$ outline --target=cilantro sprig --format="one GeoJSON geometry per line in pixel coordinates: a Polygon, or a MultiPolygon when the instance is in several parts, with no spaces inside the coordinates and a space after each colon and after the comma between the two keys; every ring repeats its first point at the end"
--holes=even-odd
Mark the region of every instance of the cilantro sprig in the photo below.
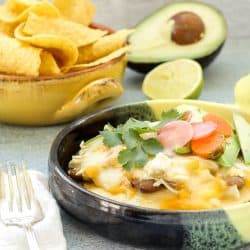
{"type": "Polygon", "coordinates": [[[184,116],[188,113],[184,112],[180,112],[175,109],[170,109],[162,113],[162,120],[156,125],[152,127],[149,122],[136,120],[138,119],[130,118],[124,125],[120,125],[116,128],[109,124],[105,126],[104,130],[99,133],[103,136],[103,142],[107,147],[112,147],[123,144],[127,147],[118,154],[118,160],[122,165],[124,169],[129,170],[134,167],[141,168],[146,164],[150,157],[155,155],[163,150],[163,147],[160,143],[156,138],[143,139],[142,134],[151,133],[155,133],[162,127],[169,122],[179,120],[184,118],[184,116]]]}
{"type": "Polygon", "coordinates": [[[123,125],[119,125],[116,129],[110,125],[106,126],[104,130],[99,133],[103,136],[103,143],[109,147],[113,147],[122,144],[123,144],[127,147],[118,154],[118,160],[127,171],[134,167],[142,168],[146,164],[149,159],[149,157],[155,155],[163,150],[163,146],[158,142],[156,138],[144,139],[141,136],[141,134],[156,132],[158,129],[150,127],[148,122],[141,121],[131,118],[123,125]]]}
{"type": "Polygon", "coordinates": [[[100,133],[103,137],[104,138],[103,141],[104,144],[109,147],[114,147],[114,146],[122,144],[122,140],[121,139],[120,134],[115,131],[103,130],[105,131],[101,131],[100,133]]]}

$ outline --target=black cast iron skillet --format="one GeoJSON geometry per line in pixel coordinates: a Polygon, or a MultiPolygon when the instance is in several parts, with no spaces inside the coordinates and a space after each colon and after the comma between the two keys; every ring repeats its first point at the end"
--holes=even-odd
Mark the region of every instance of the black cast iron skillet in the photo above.
{"type": "Polygon", "coordinates": [[[120,107],[108,109],[82,118],[74,122],[61,131],[54,141],[51,150],[49,158],[49,183],[50,189],[56,199],[62,208],[78,219],[86,223],[99,234],[114,240],[123,242],[130,244],[150,247],[161,247],[168,249],[235,249],[246,245],[249,241],[245,240],[237,228],[239,227],[231,222],[227,211],[223,209],[196,211],[165,211],[153,209],[143,208],[118,202],[95,194],[85,189],[77,182],[67,175],[68,164],[72,156],[78,152],[80,141],[89,139],[98,134],[99,131],[103,129],[104,125],[108,122],[115,126],[126,121],[130,117],[142,120],[155,120],[156,116],[155,107],[164,105],[168,108],[174,106],[176,102],[153,101],[139,103],[127,105],[120,107]]]}

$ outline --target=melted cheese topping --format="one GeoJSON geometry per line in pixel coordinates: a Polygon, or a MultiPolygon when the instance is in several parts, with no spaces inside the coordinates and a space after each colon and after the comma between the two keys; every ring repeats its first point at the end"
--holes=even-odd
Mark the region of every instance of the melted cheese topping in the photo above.
{"type": "Polygon", "coordinates": [[[84,145],[78,157],[78,162],[81,166],[84,179],[90,179],[92,182],[83,183],[84,187],[93,192],[111,199],[122,202],[139,206],[160,209],[195,210],[217,208],[250,201],[250,168],[238,160],[234,167],[230,169],[220,168],[215,161],[209,160],[194,156],[185,156],[169,155],[166,153],[159,153],[146,164],[144,168],[140,169],[134,168],[129,172],[123,169],[117,158],[119,153],[125,147],[121,145],[112,148],[108,148],[101,143],[91,146],[91,150],[85,150],[84,145]],[[170,188],[164,188],[156,192],[146,194],[135,188],[131,184],[132,179],[144,180],[153,179],[160,185],[174,182],[178,187],[174,193],[170,188]],[[238,189],[236,185],[228,186],[225,180],[225,176],[240,176],[244,178],[245,184],[242,189],[238,189]]]}

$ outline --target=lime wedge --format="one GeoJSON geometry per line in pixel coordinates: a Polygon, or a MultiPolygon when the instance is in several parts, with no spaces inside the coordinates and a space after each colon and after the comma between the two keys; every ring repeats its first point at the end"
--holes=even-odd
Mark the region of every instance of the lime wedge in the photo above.
{"type": "Polygon", "coordinates": [[[179,59],[177,60],[161,64],[148,73],[145,78],[143,83],[142,90],[146,96],[152,99],[194,99],[198,98],[201,93],[203,85],[203,72],[201,66],[195,61],[188,59],[179,59]]]}
{"type": "Polygon", "coordinates": [[[250,112],[250,95],[249,97],[250,89],[250,75],[247,75],[239,80],[236,84],[234,92],[235,98],[235,102],[242,110],[246,112],[250,112]]]}

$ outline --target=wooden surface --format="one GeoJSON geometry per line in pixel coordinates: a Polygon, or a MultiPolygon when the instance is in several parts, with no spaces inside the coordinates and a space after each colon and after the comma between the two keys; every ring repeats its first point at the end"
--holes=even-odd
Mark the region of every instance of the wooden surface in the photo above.
{"type": "MultiPolygon", "coordinates": [[[[250,28],[249,24],[250,6],[250,0],[207,0],[206,2],[213,4],[219,8],[225,13],[229,26],[229,38],[221,53],[214,63],[204,71],[206,82],[202,94],[201,99],[227,103],[233,103],[233,90],[236,80],[250,72],[250,28]]],[[[54,138],[63,126],[39,128],[28,128],[4,125],[0,125],[0,162],[4,163],[10,160],[26,160],[29,167],[43,172],[47,175],[47,162],[50,146],[54,138]]],[[[165,3],[170,1],[164,0],[93,0],[97,5],[98,13],[96,20],[115,28],[132,27],[142,18],[165,3]]],[[[140,249],[112,242],[97,235],[89,229],[87,225],[82,224],[62,211],[63,224],[69,250],[91,249],[95,250],[112,249],[116,250],[123,249],[140,249]]],[[[135,73],[131,70],[127,70],[124,82],[125,93],[114,105],[142,100],[146,99],[141,90],[141,83],[143,80],[143,76],[135,73]]]]}

